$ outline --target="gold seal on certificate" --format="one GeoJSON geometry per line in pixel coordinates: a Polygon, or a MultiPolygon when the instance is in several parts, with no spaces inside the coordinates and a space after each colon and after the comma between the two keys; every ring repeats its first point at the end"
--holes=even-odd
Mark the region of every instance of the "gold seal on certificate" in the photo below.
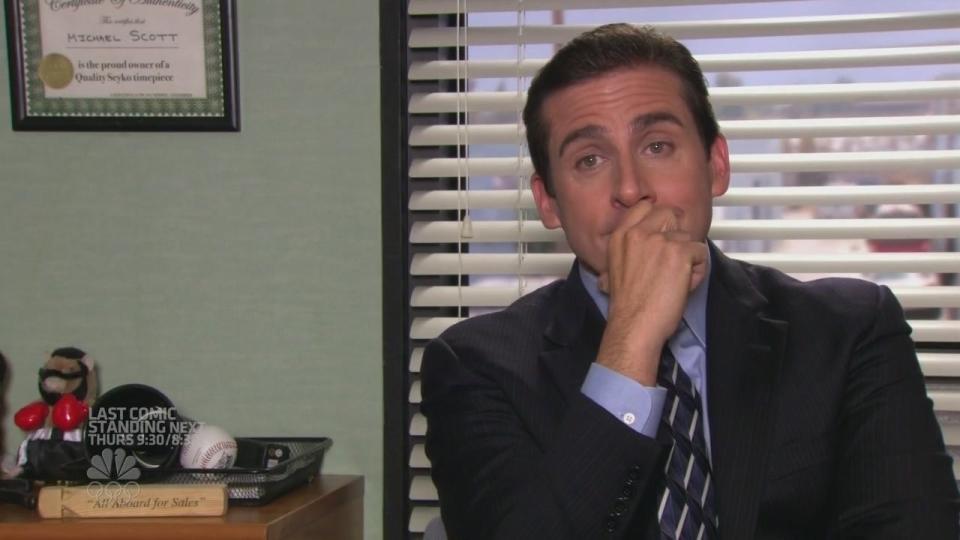
{"type": "Polygon", "coordinates": [[[38,67],[38,76],[47,86],[53,89],[62,89],[69,85],[73,78],[74,74],[74,68],[72,63],[69,58],[61,54],[56,53],[52,53],[44,56],[41,60],[38,67]]]}

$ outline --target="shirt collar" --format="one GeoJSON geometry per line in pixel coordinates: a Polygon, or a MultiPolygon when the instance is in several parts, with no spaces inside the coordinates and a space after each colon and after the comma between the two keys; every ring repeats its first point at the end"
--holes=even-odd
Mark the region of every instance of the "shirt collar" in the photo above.
{"type": "MultiPolygon", "coordinates": [[[[706,310],[709,284],[712,267],[711,256],[708,249],[707,274],[699,286],[689,295],[682,319],[705,350],[706,347],[706,310]]],[[[609,305],[609,296],[600,290],[598,284],[598,277],[578,262],[580,278],[586,290],[597,306],[602,315],[606,318],[608,313],[609,305]]]]}

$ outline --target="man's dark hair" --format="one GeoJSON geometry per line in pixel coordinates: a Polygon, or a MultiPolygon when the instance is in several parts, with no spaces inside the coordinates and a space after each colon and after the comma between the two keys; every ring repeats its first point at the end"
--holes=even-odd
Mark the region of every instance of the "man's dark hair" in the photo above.
{"type": "Polygon", "coordinates": [[[720,130],[709,102],[706,82],[698,64],[686,47],[672,38],[658,32],[651,27],[635,27],[629,24],[620,23],[601,26],[575,38],[562,47],[534,78],[529,89],[523,115],[529,152],[535,169],[544,180],[548,194],[554,195],[548,152],[549,124],[543,116],[543,103],[549,96],[574,84],[622,69],[643,66],[656,66],[676,74],[682,83],[684,99],[696,123],[701,140],[708,155],[720,130]]]}

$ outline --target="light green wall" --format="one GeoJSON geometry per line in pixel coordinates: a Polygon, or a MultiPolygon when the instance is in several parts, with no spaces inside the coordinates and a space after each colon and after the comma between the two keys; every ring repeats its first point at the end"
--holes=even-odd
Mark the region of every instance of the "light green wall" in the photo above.
{"type": "Polygon", "coordinates": [[[23,437],[9,419],[17,408],[36,398],[36,370],[53,347],[72,345],[88,350],[98,361],[104,389],[128,382],[148,383],[164,391],[188,415],[220,425],[237,435],[333,437],[334,445],[324,465],[324,472],[362,474],[366,477],[366,538],[380,538],[382,515],[382,417],[378,24],[378,2],[258,1],[238,1],[241,133],[98,133],[12,132],[5,53],[0,88],[0,348],[14,364],[5,417],[5,450],[10,454],[23,437]]]}

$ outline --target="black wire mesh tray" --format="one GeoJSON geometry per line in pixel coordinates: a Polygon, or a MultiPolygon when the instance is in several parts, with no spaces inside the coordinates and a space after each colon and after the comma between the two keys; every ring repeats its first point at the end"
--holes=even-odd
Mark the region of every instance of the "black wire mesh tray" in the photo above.
{"type": "Polygon", "coordinates": [[[234,466],[226,469],[173,469],[161,481],[165,483],[198,484],[223,483],[227,485],[230,505],[260,506],[299,486],[311,482],[320,472],[325,453],[332,445],[331,438],[282,438],[243,437],[237,438],[238,452],[234,466]]]}

